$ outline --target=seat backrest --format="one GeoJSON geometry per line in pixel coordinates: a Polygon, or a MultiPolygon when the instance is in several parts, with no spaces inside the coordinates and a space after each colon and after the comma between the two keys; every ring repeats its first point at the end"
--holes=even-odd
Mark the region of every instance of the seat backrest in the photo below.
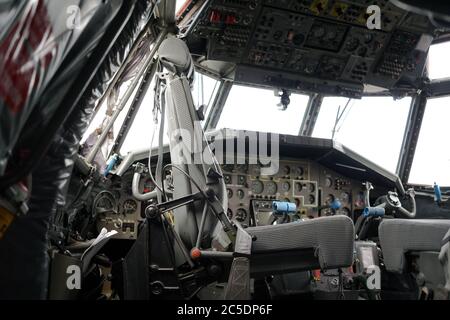
{"type": "Polygon", "coordinates": [[[439,259],[444,269],[445,279],[445,288],[447,292],[449,300],[450,298],[450,265],[449,261],[450,257],[450,228],[444,237],[443,244],[439,255],[439,259]]]}
{"type": "Polygon", "coordinates": [[[291,223],[247,228],[246,230],[254,239],[250,258],[252,274],[267,274],[286,273],[303,270],[321,269],[326,270],[347,267],[353,265],[354,241],[354,227],[353,222],[348,216],[332,216],[291,223]]]}
{"type": "Polygon", "coordinates": [[[418,252],[427,251],[439,252],[441,250],[442,240],[450,227],[450,220],[419,220],[397,219],[385,220],[380,224],[379,229],[380,244],[381,246],[385,265],[387,270],[393,272],[402,273],[405,266],[405,253],[414,251],[418,252]]]}

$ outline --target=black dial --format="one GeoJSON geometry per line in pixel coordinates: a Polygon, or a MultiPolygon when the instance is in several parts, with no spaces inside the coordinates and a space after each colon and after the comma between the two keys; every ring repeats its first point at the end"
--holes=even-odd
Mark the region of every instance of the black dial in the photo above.
{"type": "Polygon", "coordinates": [[[235,217],[238,222],[242,222],[246,220],[247,216],[247,213],[245,209],[239,208],[236,213],[235,217]]]}

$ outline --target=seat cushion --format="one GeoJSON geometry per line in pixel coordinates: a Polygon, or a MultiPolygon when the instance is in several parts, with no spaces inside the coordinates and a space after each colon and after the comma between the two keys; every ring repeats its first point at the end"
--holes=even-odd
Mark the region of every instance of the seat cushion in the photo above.
{"type": "Polygon", "coordinates": [[[330,216],[304,221],[285,224],[254,227],[248,228],[245,230],[256,239],[252,245],[252,254],[256,254],[271,253],[283,251],[309,249],[314,249],[321,268],[327,269],[351,266],[353,262],[354,232],[354,227],[353,222],[348,216],[330,216]]]}
{"type": "Polygon", "coordinates": [[[385,220],[380,224],[379,229],[380,244],[382,249],[385,266],[388,271],[397,272],[401,273],[404,269],[405,253],[409,251],[432,251],[439,252],[441,248],[443,239],[445,235],[450,228],[450,220],[418,220],[396,219],[385,220]]]}

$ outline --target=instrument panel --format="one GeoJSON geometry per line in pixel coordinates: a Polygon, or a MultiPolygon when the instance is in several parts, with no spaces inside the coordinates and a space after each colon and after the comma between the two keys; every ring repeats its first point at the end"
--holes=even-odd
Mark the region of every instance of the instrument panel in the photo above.
{"type": "Polygon", "coordinates": [[[235,219],[245,226],[268,224],[268,216],[272,213],[272,200],[294,202],[297,207],[297,217],[302,218],[315,218],[321,216],[340,214],[346,215],[352,218],[354,210],[364,209],[363,188],[362,182],[350,179],[334,172],[311,160],[294,160],[286,159],[280,160],[279,171],[273,175],[265,175],[263,166],[256,164],[227,164],[222,166],[224,179],[227,186],[228,202],[229,206],[228,215],[230,219],[235,219]],[[341,207],[335,211],[329,207],[336,199],[341,203],[341,207]]]}
{"type": "MultiPolygon", "coordinates": [[[[95,196],[94,201],[97,219],[97,230],[100,231],[104,226],[108,231],[115,230],[119,232],[113,237],[119,239],[136,239],[138,234],[138,225],[143,219],[142,212],[144,212],[144,204],[133,197],[131,189],[132,181],[134,170],[129,170],[122,177],[119,187],[101,191],[95,196]]],[[[155,186],[148,175],[144,175],[141,179],[139,187],[140,192],[149,192],[154,190],[155,186]]]]}
{"type": "Polygon", "coordinates": [[[237,82],[296,89],[300,91],[318,90],[324,93],[359,97],[362,93],[362,84],[370,84],[388,88],[394,87],[399,80],[411,79],[419,77],[425,64],[428,48],[432,41],[433,27],[426,17],[406,12],[386,0],[371,1],[321,0],[213,0],[200,10],[199,1],[192,1],[192,7],[179,17],[178,21],[181,32],[185,32],[194,51],[206,40],[205,59],[201,58],[199,64],[210,68],[207,61],[222,61],[238,64],[238,70],[233,79],[237,82]],[[366,24],[371,15],[367,13],[368,7],[376,4],[381,10],[381,30],[369,29],[366,24]],[[259,77],[251,76],[251,72],[239,69],[249,67],[278,71],[276,77],[269,72],[259,77]],[[199,18],[194,21],[189,19],[195,10],[199,10],[199,18]],[[332,86],[338,86],[341,92],[334,92],[332,86]],[[294,73],[297,81],[290,81],[294,73]],[[325,81],[337,81],[336,85],[325,81]],[[279,71],[287,72],[282,75],[279,71]]]}

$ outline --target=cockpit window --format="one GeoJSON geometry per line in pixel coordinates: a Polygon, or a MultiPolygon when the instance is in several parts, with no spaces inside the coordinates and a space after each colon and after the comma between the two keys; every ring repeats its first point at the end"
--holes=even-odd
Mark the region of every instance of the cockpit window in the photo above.
{"type": "Polygon", "coordinates": [[[341,143],[382,167],[392,172],[395,172],[400,152],[403,137],[411,102],[411,98],[404,98],[400,100],[394,100],[390,97],[365,97],[360,100],[349,100],[348,98],[334,97],[330,97],[324,99],[314,131],[313,136],[315,137],[331,139],[332,138],[341,143]]]}
{"type": "Polygon", "coordinates": [[[237,85],[233,85],[228,97],[218,124],[216,128],[226,128],[242,130],[269,132],[283,134],[298,135],[309,97],[305,95],[295,94],[291,94],[290,99],[290,104],[285,111],[278,105],[280,102],[280,97],[276,96],[273,90],[255,88],[237,85]]]}
{"type": "Polygon", "coordinates": [[[448,124],[450,113],[449,114],[450,96],[443,98],[437,98],[428,100],[422,124],[418,142],[408,182],[412,184],[427,185],[431,185],[435,182],[440,185],[446,186],[450,186],[450,149],[445,141],[450,137],[450,128],[448,124]]]}
{"type": "MultiPolygon", "coordinates": [[[[151,142],[152,136],[155,126],[153,121],[154,89],[154,81],[150,86],[142,104],[133,122],[121,148],[120,153],[123,155],[133,150],[145,149],[149,147],[151,142]]],[[[217,80],[196,72],[195,75],[192,87],[192,92],[194,103],[197,108],[202,104],[206,106],[205,110],[207,115],[215,95],[217,92],[219,85],[217,80]]],[[[153,139],[153,146],[157,146],[158,144],[159,129],[158,128],[153,139]]],[[[169,143],[168,135],[165,135],[163,141],[165,145],[169,143]]],[[[167,129],[167,120],[165,125],[167,129]]]]}
{"type": "Polygon", "coordinates": [[[433,79],[437,79],[450,78],[450,65],[447,61],[450,54],[450,42],[443,42],[445,43],[436,44],[431,46],[429,53],[428,66],[429,78],[433,80],[433,79]]]}

